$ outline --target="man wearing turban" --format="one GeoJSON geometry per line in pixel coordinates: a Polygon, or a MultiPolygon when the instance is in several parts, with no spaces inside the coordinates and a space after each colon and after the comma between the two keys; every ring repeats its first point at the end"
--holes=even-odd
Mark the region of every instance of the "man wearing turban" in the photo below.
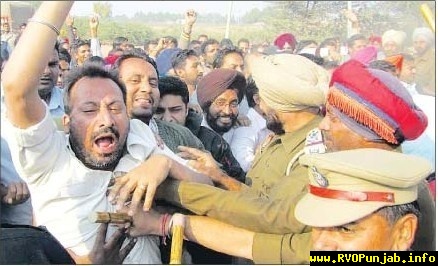
{"type": "Polygon", "coordinates": [[[238,114],[238,105],[242,99],[246,85],[246,81],[244,75],[236,70],[219,68],[221,69],[215,69],[202,78],[198,84],[197,93],[198,102],[204,113],[204,119],[201,125],[207,127],[222,135],[228,143],[232,136],[232,132],[229,131],[236,125],[238,114]]]}
{"type": "Polygon", "coordinates": [[[382,45],[385,56],[389,56],[401,53],[403,51],[406,38],[406,33],[402,31],[392,30],[393,29],[386,31],[382,36],[382,45]]]}
{"type": "Polygon", "coordinates": [[[415,58],[416,80],[416,87],[420,93],[428,95],[435,96],[435,54],[435,50],[433,49],[435,40],[433,32],[429,28],[423,27],[421,28],[416,28],[413,33],[413,41],[415,52],[415,58]]]}

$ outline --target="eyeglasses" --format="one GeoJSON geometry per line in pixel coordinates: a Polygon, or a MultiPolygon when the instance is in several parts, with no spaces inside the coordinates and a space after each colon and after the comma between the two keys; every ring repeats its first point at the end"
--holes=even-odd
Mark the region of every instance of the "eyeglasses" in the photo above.
{"type": "Polygon", "coordinates": [[[234,109],[238,107],[238,103],[237,101],[233,101],[229,103],[228,103],[224,100],[217,100],[219,101],[215,101],[214,100],[213,105],[220,108],[225,108],[226,106],[230,106],[229,107],[234,109]]]}

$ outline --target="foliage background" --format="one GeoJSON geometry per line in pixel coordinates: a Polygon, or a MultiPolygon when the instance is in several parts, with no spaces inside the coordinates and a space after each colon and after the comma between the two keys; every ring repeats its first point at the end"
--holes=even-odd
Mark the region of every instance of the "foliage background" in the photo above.
{"type": "MultiPolygon", "coordinates": [[[[253,9],[240,17],[232,17],[229,37],[234,43],[240,38],[247,38],[254,43],[259,43],[265,41],[272,42],[276,36],[284,32],[292,32],[298,40],[313,39],[320,42],[326,38],[337,36],[343,40],[347,39],[347,19],[341,14],[341,10],[347,8],[347,1],[267,1],[268,7],[262,10],[253,9]]],[[[93,3],[94,12],[101,16],[98,33],[102,43],[111,43],[114,38],[120,36],[125,36],[135,45],[142,46],[145,40],[162,37],[168,35],[179,37],[184,15],[166,12],[154,13],[150,12],[146,14],[141,12],[135,13],[132,17],[122,16],[112,16],[112,1],[101,1],[93,3]]],[[[420,5],[426,3],[431,9],[435,18],[435,1],[351,1],[353,10],[357,15],[361,24],[362,33],[367,36],[373,35],[382,35],[384,31],[391,29],[403,30],[410,36],[415,28],[427,25],[420,11],[420,5]]],[[[199,13],[197,21],[193,29],[192,35],[195,39],[199,34],[203,33],[220,41],[224,36],[226,24],[226,14],[211,13],[207,14],[199,13]]],[[[75,18],[75,25],[83,38],[89,38],[88,16],[80,16],[75,18]]],[[[24,1],[31,3],[36,9],[42,1],[24,1]]],[[[65,33],[65,28],[61,33],[65,33]]]]}

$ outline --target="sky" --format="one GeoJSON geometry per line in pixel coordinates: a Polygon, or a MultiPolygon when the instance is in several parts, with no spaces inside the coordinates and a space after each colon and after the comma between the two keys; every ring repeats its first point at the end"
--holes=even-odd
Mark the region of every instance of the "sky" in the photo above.
{"type": "MultiPolygon", "coordinates": [[[[183,14],[188,9],[193,8],[198,13],[218,13],[223,15],[227,14],[231,2],[233,2],[233,15],[237,17],[242,15],[254,8],[262,9],[268,5],[265,1],[109,1],[112,5],[112,16],[125,15],[131,18],[135,13],[140,11],[144,13],[153,12],[162,12],[179,13],[183,14]]],[[[90,15],[92,12],[93,3],[99,1],[75,1],[70,13],[75,16],[83,16],[90,15]]]]}

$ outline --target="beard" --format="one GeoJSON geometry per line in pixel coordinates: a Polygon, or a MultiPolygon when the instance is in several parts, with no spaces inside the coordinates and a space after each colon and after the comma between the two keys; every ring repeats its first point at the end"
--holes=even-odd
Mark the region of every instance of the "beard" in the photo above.
{"type": "Polygon", "coordinates": [[[237,115],[229,114],[231,115],[220,115],[214,116],[209,113],[211,112],[207,112],[206,115],[206,120],[208,124],[213,130],[221,135],[229,131],[232,127],[236,125],[237,119],[237,115]],[[228,117],[232,120],[231,124],[227,125],[219,125],[218,123],[219,121],[218,120],[222,117],[228,117]]]}
{"type": "Polygon", "coordinates": [[[77,158],[87,167],[94,170],[112,171],[117,165],[126,150],[126,137],[124,140],[120,140],[120,135],[117,129],[110,127],[104,128],[93,134],[92,141],[97,135],[105,133],[110,133],[114,134],[116,139],[121,145],[113,152],[109,154],[99,154],[99,157],[92,154],[86,150],[85,146],[83,141],[80,141],[80,138],[73,126],[70,130],[70,135],[69,137],[70,145],[77,158]]]}
{"type": "Polygon", "coordinates": [[[46,99],[50,96],[52,91],[52,87],[48,88],[44,88],[38,89],[38,93],[41,99],[46,99]]]}
{"type": "Polygon", "coordinates": [[[275,135],[281,135],[285,133],[283,125],[276,117],[272,116],[267,116],[265,117],[266,121],[266,127],[273,132],[274,132],[275,135]]]}

